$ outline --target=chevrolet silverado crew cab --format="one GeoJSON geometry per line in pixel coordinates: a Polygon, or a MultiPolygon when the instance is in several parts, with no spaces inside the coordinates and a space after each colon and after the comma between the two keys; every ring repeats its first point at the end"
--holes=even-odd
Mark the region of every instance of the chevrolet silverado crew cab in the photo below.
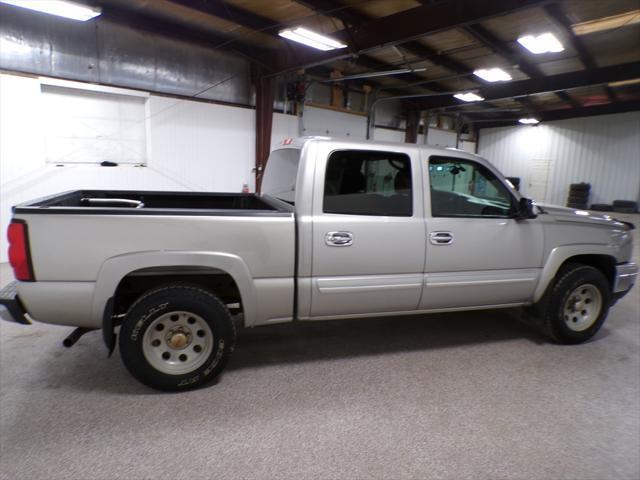
{"type": "Polygon", "coordinates": [[[110,354],[117,343],[125,366],[138,380],[157,389],[182,390],[202,385],[219,374],[229,359],[236,339],[235,322],[250,327],[281,323],[524,306],[540,329],[556,343],[575,344],[591,338],[603,324],[610,306],[633,287],[638,268],[632,261],[632,225],[586,211],[538,205],[521,196],[489,162],[475,155],[457,150],[407,144],[345,141],[325,138],[303,138],[273,150],[265,169],[261,194],[112,191],[74,191],[15,206],[9,230],[9,257],[17,281],[6,287],[0,296],[13,321],[29,324],[31,320],[78,327],[64,342],[70,346],[87,330],[101,329],[110,354]]]}

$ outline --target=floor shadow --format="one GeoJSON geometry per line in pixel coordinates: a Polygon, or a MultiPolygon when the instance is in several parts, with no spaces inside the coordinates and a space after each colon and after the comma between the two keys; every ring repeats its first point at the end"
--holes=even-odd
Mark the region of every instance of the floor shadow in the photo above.
{"type": "Polygon", "coordinates": [[[346,358],[397,352],[449,348],[473,344],[490,343],[522,338],[535,343],[546,343],[546,339],[519,320],[519,311],[507,310],[484,311],[335,321],[303,322],[240,330],[235,352],[228,368],[230,370],[284,363],[295,363],[327,359],[346,358]]]}
{"type": "MultiPolygon", "coordinates": [[[[521,339],[536,343],[545,343],[546,339],[526,325],[518,321],[520,312],[508,310],[487,311],[396,317],[374,318],[340,321],[302,322],[239,330],[235,351],[227,368],[228,371],[276,365],[405,352],[458,347],[467,345],[499,342],[521,339]]],[[[54,356],[41,364],[46,383],[40,386],[46,389],[71,388],[83,391],[101,391],[125,395],[149,395],[162,394],[139,383],[128,373],[117,351],[109,359],[98,331],[85,335],[72,349],[59,348],[48,350],[54,356]]]]}

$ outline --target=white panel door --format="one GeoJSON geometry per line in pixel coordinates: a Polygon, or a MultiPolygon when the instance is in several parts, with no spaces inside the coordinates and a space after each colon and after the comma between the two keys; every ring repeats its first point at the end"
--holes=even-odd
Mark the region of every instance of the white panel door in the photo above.
{"type": "Polygon", "coordinates": [[[552,190],[550,186],[551,159],[533,159],[531,164],[527,187],[527,196],[541,203],[547,203],[549,194],[552,190]]]}

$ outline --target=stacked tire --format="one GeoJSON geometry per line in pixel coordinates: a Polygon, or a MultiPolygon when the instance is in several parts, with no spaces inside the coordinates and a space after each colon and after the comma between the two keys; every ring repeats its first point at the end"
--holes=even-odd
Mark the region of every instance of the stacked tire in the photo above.
{"type": "Polygon", "coordinates": [[[589,201],[590,189],[590,183],[579,183],[577,184],[571,184],[570,186],[569,193],[566,206],[571,208],[580,209],[587,209],[589,201]]]}
{"type": "Polygon", "coordinates": [[[634,201],[622,200],[615,200],[613,203],[613,211],[621,213],[634,213],[638,212],[638,203],[634,201]]]}

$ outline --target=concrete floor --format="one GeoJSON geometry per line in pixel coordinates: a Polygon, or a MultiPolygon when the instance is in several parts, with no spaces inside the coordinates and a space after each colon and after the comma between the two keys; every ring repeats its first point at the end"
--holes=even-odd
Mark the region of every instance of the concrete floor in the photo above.
{"type": "MultiPolygon", "coordinates": [[[[503,311],[277,326],[241,332],[236,353],[216,386],[177,395],[156,393],[131,379],[117,355],[108,360],[98,332],[87,335],[71,350],[62,349],[60,342],[70,329],[43,325],[21,326],[0,321],[0,479],[101,478],[290,478],[603,479],[640,479],[640,290],[638,286],[610,312],[606,325],[592,342],[577,346],[554,346],[516,321],[514,312],[503,311]]],[[[0,269],[0,283],[11,279],[7,267],[0,269]]],[[[640,215],[626,216],[640,226],[640,215]]]]}

